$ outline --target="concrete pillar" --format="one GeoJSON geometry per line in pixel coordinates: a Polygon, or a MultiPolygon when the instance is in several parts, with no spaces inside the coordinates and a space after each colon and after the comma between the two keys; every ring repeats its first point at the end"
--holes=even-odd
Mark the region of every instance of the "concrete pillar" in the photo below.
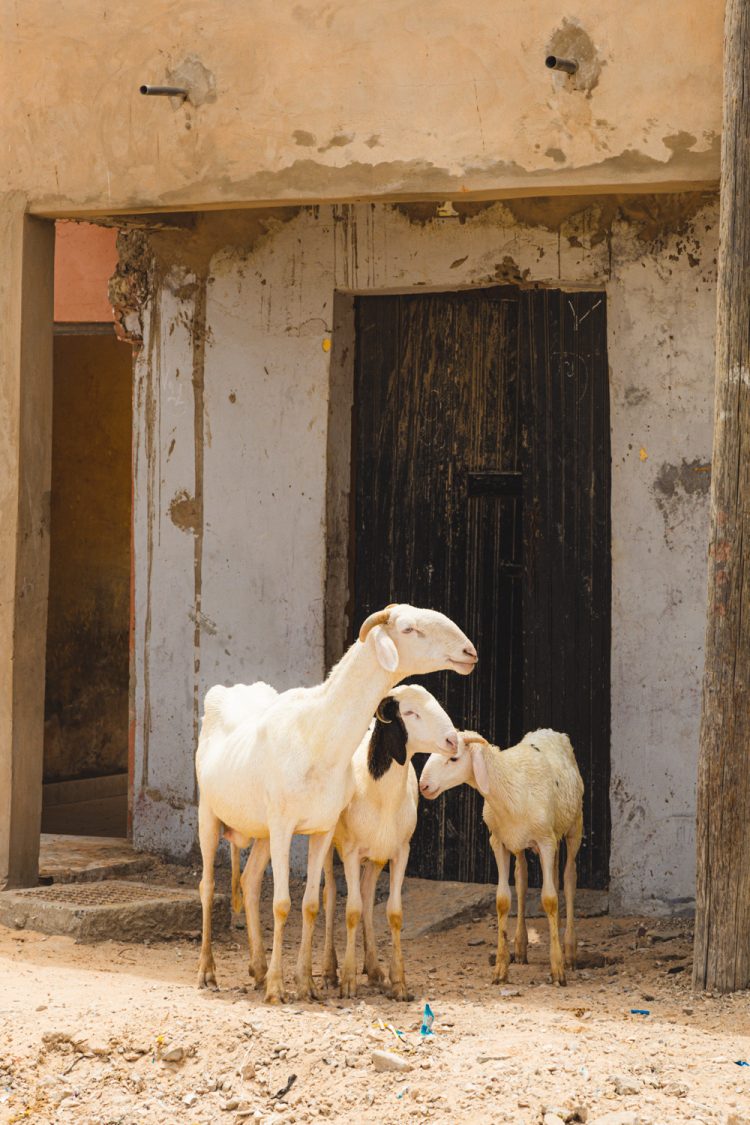
{"type": "Polygon", "coordinates": [[[42,786],[46,631],[48,588],[51,437],[54,223],[24,214],[25,200],[15,193],[0,200],[0,888],[33,885],[37,882],[42,786]]]}

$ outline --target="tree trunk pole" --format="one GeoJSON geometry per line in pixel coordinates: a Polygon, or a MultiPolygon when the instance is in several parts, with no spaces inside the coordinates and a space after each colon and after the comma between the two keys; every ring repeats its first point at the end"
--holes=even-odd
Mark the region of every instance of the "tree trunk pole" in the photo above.
{"type": "Polygon", "coordinates": [[[750,658],[750,3],[746,0],[727,0],[725,19],[720,241],[718,263],[715,407],[708,576],[707,622],[698,780],[696,914],[693,986],[724,992],[750,987],[750,658]]]}

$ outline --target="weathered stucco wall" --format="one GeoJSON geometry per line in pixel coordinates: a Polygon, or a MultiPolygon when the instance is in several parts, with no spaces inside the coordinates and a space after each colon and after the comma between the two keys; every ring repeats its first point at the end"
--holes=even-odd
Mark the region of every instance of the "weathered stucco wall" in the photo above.
{"type": "Polygon", "coordinates": [[[22,190],[34,211],[54,216],[118,211],[243,206],[271,201],[310,202],[379,198],[437,198],[582,190],[611,191],[628,185],[672,189],[718,181],[723,3],[717,0],[635,0],[627,6],[580,0],[572,7],[554,0],[505,3],[483,0],[461,5],[449,0],[334,0],[330,3],[260,0],[251,6],[220,0],[208,6],[195,0],[113,5],[102,0],[66,0],[51,21],[49,5],[39,0],[0,8],[0,190],[22,190]],[[187,85],[189,102],[140,96],[141,83],[187,85]],[[575,79],[544,68],[547,52],[576,57],[583,64],[575,79]]]}
{"type": "Polygon", "coordinates": [[[716,200],[705,195],[640,199],[567,200],[466,205],[457,219],[438,218],[435,207],[341,206],[205,219],[192,232],[152,235],[154,296],[145,319],[145,343],[137,366],[136,555],[136,648],[137,714],[135,840],[140,845],[185,854],[195,838],[193,754],[203,694],[212,683],[265,678],[280,687],[313,682],[323,676],[327,462],[338,443],[327,431],[330,357],[339,383],[344,358],[333,333],[335,293],[491,284],[500,280],[603,287],[607,292],[611,378],[613,483],[612,890],[617,906],[670,910],[692,896],[694,787],[704,620],[704,573],[712,402],[716,200]]]}

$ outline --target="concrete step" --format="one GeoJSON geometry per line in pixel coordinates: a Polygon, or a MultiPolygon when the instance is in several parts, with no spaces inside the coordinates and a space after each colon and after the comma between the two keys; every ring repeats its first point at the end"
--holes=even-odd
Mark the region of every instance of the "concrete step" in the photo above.
{"type": "Polygon", "coordinates": [[[93,837],[42,833],[40,844],[39,878],[41,882],[64,883],[94,881],[141,873],[153,865],[153,857],[135,851],[127,839],[118,837],[93,837]]]}
{"type": "MultiPolygon", "coordinates": [[[[451,929],[475,917],[495,912],[496,885],[430,880],[407,876],[404,881],[402,893],[404,921],[402,935],[406,940],[451,929]]],[[[580,918],[608,914],[608,892],[580,888],[576,895],[575,913],[580,918]]],[[[544,916],[538,889],[530,889],[527,894],[527,918],[544,916]]],[[[380,923],[384,924],[386,905],[381,901],[376,907],[375,916],[381,915],[380,923]]],[[[564,896],[560,894],[560,915],[564,918],[564,896]]],[[[515,915],[515,891],[511,913],[515,915]]]]}
{"type": "MultiPolygon", "coordinates": [[[[69,935],[82,942],[105,940],[140,942],[195,934],[201,930],[201,905],[197,890],[109,879],[96,883],[64,883],[30,889],[0,892],[0,924],[17,929],[29,929],[43,933],[69,935]]],[[[227,928],[229,921],[229,895],[216,894],[214,901],[214,929],[227,928]]]]}

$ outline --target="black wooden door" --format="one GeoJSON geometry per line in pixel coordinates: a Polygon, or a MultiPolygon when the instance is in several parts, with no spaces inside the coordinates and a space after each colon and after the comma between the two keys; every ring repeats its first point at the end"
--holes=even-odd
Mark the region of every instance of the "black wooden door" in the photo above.
{"type": "MultiPolygon", "coordinates": [[[[588,523],[578,518],[586,503],[575,498],[576,535],[559,530],[563,515],[556,506],[558,495],[605,488],[608,505],[608,477],[598,472],[598,457],[610,457],[606,410],[606,351],[598,359],[575,352],[578,342],[548,323],[565,315],[561,303],[570,299],[581,327],[589,321],[587,341],[604,348],[602,295],[535,293],[502,287],[460,293],[357,298],[354,451],[354,622],[387,603],[406,601],[443,610],[462,626],[480,651],[478,670],[468,679],[445,673],[421,679],[446,706],[458,726],[476,729],[501,746],[512,744],[529,726],[548,725],[569,729],[589,790],[608,767],[608,603],[601,604],[602,563],[594,581],[593,549],[604,544],[608,567],[608,515],[602,535],[586,538],[588,523]],[[585,726],[586,746],[577,745],[578,719],[590,714],[591,676],[577,689],[570,660],[560,670],[553,654],[545,666],[542,655],[545,636],[565,656],[572,648],[566,627],[572,609],[576,615],[575,645],[583,643],[590,599],[595,600],[607,636],[598,649],[587,638],[591,675],[600,674],[607,733],[585,726]],[[567,420],[545,459],[553,411],[565,407],[567,420]],[[583,368],[603,378],[604,416],[593,390],[580,376],[583,368]],[[578,585],[570,585],[582,560],[589,602],[578,606],[578,585]],[[606,430],[606,440],[594,447],[594,414],[606,430]],[[568,473],[567,441],[589,448],[570,452],[576,467],[568,473]],[[555,363],[559,370],[559,404],[551,388],[555,363]],[[595,485],[580,476],[593,466],[595,485]],[[568,617],[557,627],[557,606],[568,617]],[[563,683],[563,707],[556,693],[563,683]]],[[[478,795],[464,786],[433,803],[422,802],[409,872],[435,878],[491,882],[496,876],[478,795]]],[[[583,884],[593,885],[606,877],[607,820],[596,827],[597,871],[581,868],[583,884]]]]}

